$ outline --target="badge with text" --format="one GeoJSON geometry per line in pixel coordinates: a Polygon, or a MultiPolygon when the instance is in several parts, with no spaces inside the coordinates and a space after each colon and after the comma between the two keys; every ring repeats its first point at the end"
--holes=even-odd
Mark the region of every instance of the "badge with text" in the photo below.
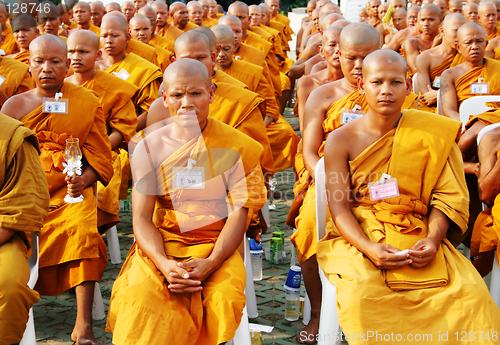
{"type": "Polygon", "coordinates": [[[362,111],[360,106],[356,104],[353,109],[347,109],[343,108],[341,111],[341,124],[346,124],[361,117],[367,113],[363,111],[362,111]]]}
{"type": "Polygon", "coordinates": [[[440,88],[440,77],[435,77],[435,78],[432,85],[433,88],[438,89],[440,88]]]}
{"type": "Polygon", "coordinates": [[[118,72],[113,72],[114,75],[121,79],[126,81],[130,76],[130,74],[123,68],[118,72]]]}
{"type": "Polygon", "coordinates": [[[380,181],[374,182],[368,184],[370,195],[370,199],[373,201],[385,199],[398,196],[400,195],[398,186],[396,178],[392,178],[389,174],[383,174],[380,181]]]}
{"type": "Polygon", "coordinates": [[[53,98],[44,97],[43,100],[43,112],[48,113],[67,114],[68,112],[68,99],[63,99],[62,97],[62,93],[56,93],[55,97],[53,98]]]}
{"type": "Polygon", "coordinates": [[[197,161],[189,157],[186,167],[173,167],[173,187],[176,189],[205,189],[205,167],[194,167],[197,163],[197,161]]]}
{"type": "Polygon", "coordinates": [[[473,94],[489,94],[489,83],[487,82],[483,82],[483,78],[478,78],[478,82],[476,83],[471,83],[470,86],[470,93],[473,94]]]}

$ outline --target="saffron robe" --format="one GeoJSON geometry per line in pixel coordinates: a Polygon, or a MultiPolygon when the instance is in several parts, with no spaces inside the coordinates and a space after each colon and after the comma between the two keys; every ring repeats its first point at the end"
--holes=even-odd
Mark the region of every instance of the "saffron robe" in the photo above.
{"type": "Polygon", "coordinates": [[[292,40],[292,35],[294,32],[291,28],[290,23],[290,19],[287,17],[278,13],[277,12],[276,16],[272,17],[271,20],[274,20],[285,25],[285,32],[287,40],[290,41],[292,40]]]}
{"type": "Polygon", "coordinates": [[[142,58],[156,65],[158,65],[155,48],[146,44],[141,42],[134,39],[131,39],[127,45],[126,50],[126,54],[128,54],[133,53],[142,58]]]}
{"type": "Polygon", "coordinates": [[[208,27],[206,28],[210,28],[218,24],[218,19],[215,19],[207,17],[208,18],[203,19],[202,22],[201,26],[208,27]]]}
{"type": "Polygon", "coordinates": [[[28,319],[30,308],[39,301],[39,294],[27,286],[30,276],[30,271],[27,254],[28,243],[25,232],[39,232],[47,216],[49,207],[49,197],[48,188],[38,154],[39,146],[34,132],[23,126],[21,122],[0,113],[0,155],[2,159],[0,165],[0,228],[16,231],[14,235],[7,241],[0,246],[0,275],[2,279],[0,286],[0,343],[5,344],[19,343],[23,337],[28,319]]]}
{"type": "Polygon", "coordinates": [[[29,50],[27,50],[23,52],[20,52],[13,57],[14,60],[27,64],[29,64],[29,50]]]}
{"type": "Polygon", "coordinates": [[[28,67],[27,65],[13,59],[6,57],[0,57],[0,76],[5,78],[4,82],[0,85],[0,89],[9,97],[10,97],[18,93],[24,92],[34,88],[35,86],[32,78],[28,71],[28,67]]]}
{"type": "Polygon", "coordinates": [[[160,47],[170,52],[174,52],[174,43],[175,41],[158,34],[153,34],[151,40],[150,38],[149,44],[158,47],[160,47]]]}
{"type": "Polygon", "coordinates": [[[41,295],[57,295],[85,281],[100,281],[107,263],[106,245],[97,230],[97,211],[93,188],[90,186],[83,191],[83,202],[69,204],[64,202],[64,197],[67,193],[67,185],[63,169],[65,142],[67,138],[78,138],[82,154],[85,160],[96,172],[100,181],[106,185],[112,177],[111,150],[101,106],[95,93],[82,87],[65,82],[61,90],[63,98],[68,99],[68,114],[43,113],[43,104],[37,107],[21,119],[25,126],[35,131],[40,144],[40,157],[50,192],[50,205],[49,214],[40,232],[39,257],[40,267],[38,280],[35,288],[41,295]]]}
{"type": "Polygon", "coordinates": [[[186,32],[199,26],[191,22],[188,22],[182,31],[185,32],[186,32]]]}
{"type": "Polygon", "coordinates": [[[159,29],[157,34],[166,38],[174,42],[183,32],[183,31],[167,23],[163,27],[159,29]]]}
{"type": "Polygon", "coordinates": [[[2,33],[3,36],[4,34],[4,41],[2,45],[0,45],[0,49],[2,49],[5,53],[5,55],[9,55],[15,53],[19,51],[19,49],[15,41],[12,29],[10,24],[8,23],[7,23],[2,33]]]}
{"type": "MultiPolygon", "coordinates": [[[[108,137],[113,129],[117,130],[123,136],[123,140],[128,143],[131,138],[136,134],[137,122],[137,117],[132,98],[139,88],[121,79],[103,71],[97,70],[94,76],[83,84],[81,86],[93,91],[97,94],[102,108],[107,129],[108,137]]],[[[97,226],[102,227],[106,230],[119,223],[119,195],[122,178],[120,149],[112,150],[113,176],[106,187],[100,182],[97,183],[97,226]]]]}
{"type": "MultiPolygon", "coordinates": [[[[167,159],[153,163],[156,174],[158,193],[153,221],[163,238],[165,252],[168,259],[183,262],[196,258],[208,258],[225,223],[228,212],[227,198],[230,193],[230,205],[248,208],[249,214],[261,208],[266,201],[266,191],[258,161],[263,148],[252,139],[219,121],[209,117],[207,125],[202,134],[192,139],[167,159]],[[185,167],[190,156],[195,158],[197,167],[203,167],[205,171],[205,185],[203,190],[175,189],[171,188],[174,167],[185,167]],[[181,233],[179,223],[186,218],[203,225],[181,233]],[[218,158],[216,153],[221,150],[235,152],[218,158]],[[222,182],[221,174],[227,175],[227,183],[222,182]],[[208,159],[209,153],[213,159],[208,159]]],[[[190,294],[178,294],[169,292],[165,278],[152,262],[141,250],[135,242],[113,287],[107,322],[107,330],[113,333],[113,343],[119,345],[144,345],[164,343],[166,339],[173,344],[194,345],[214,345],[226,342],[233,338],[241,319],[246,300],[244,293],[245,283],[245,271],[241,257],[238,252],[233,253],[202,285],[204,290],[190,294]]]]}
{"type": "MultiPolygon", "coordinates": [[[[470,262],[454,248],[445,237],[441,243],[436,258],[424,268],[414,269],[408,266],[395,270],[381,270],[357,249],[346,241],[330,220],[327,235],[318,244],[318,263],[330,281],[337,289],[337,308],[340,324],[345,334],[365,334],[369,331],[384,335],[393,332],[402,336],[397,342],[383,342],[389,344],[399,344],[403,338],[410,344],[435,344],[445,329],[451,343],[455,343],[455,332],[492,332],[497,329],[500,322],[500,312],[489,295],[488,289],[470,262]],[[430,335],[425,342],[415,337],[407,338],[409,334],[430,335]],[[426,288],[425,279],[439,283],[433,288],[426,288]]],[[[468,194],[463,171],[462,157],[457,145],[461,124],[456,121],[424,112],[406,110],[396,128],[390,131],[350,162],[352,195],[357,197],[350,207],[366,236],[373,242],[390,244],[400,249],[410,248],[421,238],[427,236],[427,218],[431,208],[437,208],[450,219],[450,231],[462,233],[467,229],[468,209],[468,194]],[[377,201],[370,201],[367,183],[379,179],[383,172],[397,178],[400,196],[377,201]]],[[[490,344],[490,340],[481,340],[477,337],[474,344],[490,344]]],[[[373,343],[374,339],[358,339],[360,344],[373,343]]]]}
{"type": "Polygon", "coordinates": [[[133,102],[135,106],[147,111],[151,105],[158,97],[159,88],[162,80],[162,75],[158,67],[154,65],[134,54],[132,53],[126,55],[124,59],[116,63],[107,69],[106,72],[116,75],[120,75],[121,70],[125,70],[130,76],[125,80],[128,82],[138,87],[139,89],[133,97],[133,102]]]}
{"type": "Polygon", "coordinates": [[[290,47],[288,42],[288,38],[286,36],[286,26],[283,24],[279,22],[271,19],[268,26],[272,28],[279,31],[281,40],[282,48],[284,52],[290,51],[290,47]]]}

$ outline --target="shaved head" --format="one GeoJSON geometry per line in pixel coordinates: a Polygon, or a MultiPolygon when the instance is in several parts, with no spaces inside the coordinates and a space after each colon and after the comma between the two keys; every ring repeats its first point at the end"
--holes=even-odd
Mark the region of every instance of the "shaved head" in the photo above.
{"type": "Polygon", "coordinates": [[[243,10],[247,12],[248,12],[248,5],[243,2],[239,1],[232,3],[228,8],[228,13],[239,10],[243,10]]]}
{"type": "Polygon", "coordinates": [[[79,42],[84,42],[90,46],[96,53],[98,49],[99,51],[99,38],[94,32],[87,30],[78,30],[74,32],[68,37],[68,44],[67,42],[68,47],[75,47],[78,43],[79,42]]]}
{"type": "Polygon", "coordinates": [[[468,21],[473,22],[477,22],[478,20],[478,6],[476,3],[470,2],[463,7],[463,12],[467,20],[468,21]]]}
{"type": "Polygon", "coordinates": [[[119,25],[119,26],[126,35],[128,31],[128,27],[126,18],[124,14],[114,11],[109,13],[104,16],[102,22],[101,27],[104,28],[109,25],[119,25]]]}
{"type": "Polygon", "coordinates": [[[443,27],[445,28],[454,25],[454,23],[461,23],[460,26],[466,23],[466,19],[462,14],[458,13],[449,13],[445,18],[443,22],[443,27]]]}
{"type": "Polygon", "coordinates": [[[339,37],[344,27],[334,25],[325,30],[322,36],[322,45],[325,46],[326,46],[329,40],[333,37],[337,36],[339,37]]]}
{"type": "Polygon", "coordinates": [[[170,11],[172,14],[182,9],[188,8],[187,7],[184,3],[177,1],[179,2],[174,2],[174,3],[170,5],[170,11]]]}
{"type": "Polygon", "coordinates": [[[180,59],[170,64],[166,69],[163,76],[163,84],[167,85],[166,89],[168,90],[168,85],[173,84],[176,79],[184,77],[199,76],[202,78],[204,83],[209,87],[212,83],[211,79],[207,70],[203,64],[195,60],[191,59],[180,59]]]}
{"type": "Polygon", "coordinates": [[[435,4],[428,4],[424,6],[423,6],[419,12],[419,16],[431,15],[429,16],[431,16],[440,18],[442,13],[440,7],[435,4]]]}
{"type": "Polygon", "coordinates": [[[129,24],[130,26],[139,25],[146,25],[146,24],[151,27],[150,19],[143,15],[137,14],[131,19],[129,24]]]}
{"type": "Polygon", "coordinates": [[[105,8],[106,12],[119,11],[120,13],[121,9],[120,4],[119,4],[116,2],[111,2],[107,4],[106,3],[105,8]]]}
{"type": "Polygon", "coordinates": [[[326,4],[321,8],[320,13],[331,12],[339,14],[341,14],[340,7],[337,5],[330,2],[326,4]]]}
{"type": "Polygon", "coordinates": [[[234,16],[235,15],[227,14],[229,15],[225,15],[220,18],[218,23],[223,25],[227,25],[232,23],[241,25],[241,22],[238,17],[234,16]]]}
{"type": "Polygon", "coordinates": [[[336,26],[345,27],[352,23],[351,22],[347,20],[343,19],[341,19],[336,21],[330,26],[336,26]]]}
{"type": "Polygon", "coordinates": [[[211,29],[212,31],[215,35],[217,40],[230,38],[234,40],[234,37],[232,29],[225,25],[218,24],[218,25],[213,26],[211,29]]]}
{"type": "Polygon", "coordinates": [[[166,3],[159,1],[153,1],[151,5],[152,8],[156,11],[158,11],[160,9],[167,10],[168,12],[168,7],[166,3]]]}
{"type": "Polygon", "coordinates": [[[474,22],[468,22],[463,25],[458,29],[457,36],[459,43],[463,40],[465,36],[471,34],[471,33],[482,37],[486,40],[486,34],[482,26],[474,22]]]}
{"type": "Polygon", "coordinates": [[[452,13],[462,13],[462,10],[463,4],[461,0],[449,0],[448,7],[449,12],[452,13]]]}
{"type": "Polygon", "coordinates": [[[407,71],[407,63],[405,59],[398,53],[391,49],[379,49],[369,54],[363,61],[363,79],[367,79],[371,71],[382,66],[387,69],[393,71],[400,71],[402,75],[406,78],[407,71]]]}
{"type": "Polygon", "coordinates": [[[340,20],[344,18],[340,15],[335,13],[326,13],[321,16],[320,15],[319,24],[322,32],[329,28],[332,24],[338,20],[340,20]]]}
{"type": "Polygon", "coordinates": [[[84,9],[90,12],[90,5],[87,3],[83,1],[80,1],[74,6],[73,11],[75,11],[77,9],[84,9]]]}
{"type": "Polygon", "coordinates": [[[61,56],[64,61],[67,57],[67,47],[66,42],[57,36],[50,34],[45,34],[36,38],[31,42],[30,47],[30,55],[34,57],[34,51],[48,47],[52,48],[55,51],[61,56]]]}
{"type": "Polygon", "coordinates": [[[20,30],[27,30],[36,28],[37,24],[34,18],[31,16],[27,14],[21,14],[14,19],[12,25],[12,29],[14,33],[20,30]]]}
{"type": "Polygon", "coordinates": [[[379,44],[379,33],[373,26],[366,23],[353,23],[347,26],[342,30],[340,38],[340,45],[341,51],[347,47],[363,46],[368,47],[373,47],[373,49],[377,49],[379,44]]]}
{"type": "Polygon", "coordinates": [[[156,11],[154,8],[148,5],[142,7],[138,10],[138,14],[145,16],[149,18],[154,17],[156,17],[157,12],[156,11]]]}
{"type": "MultiPolygon", "coordinates": [[[[208,51],[211,51],[211,46],[210,41],[206,34],[200,32],[193,29],[184,33],[177,38],[175,42],[174,49],[177,56],[179,51],[187,46],[192,45],[201,41],[208,51]]],[[[207,30],[211,32],[210,29],[207,30]]],[[[216,35],[212,33],[215,36],[216,35]]]]}
{"type": "MultiPolygon", "coordinates": [[[[208,39],[210,44],[211,52],[216,52],[217,48],[217,38],[213,31],[210,29],[206,27],[201,26],[190,30],[193,31],[199,32],[205,35],[208,39]]],[[[232,35],[232,31],[230,28],[231,32],[231,36],[232,35]]]]}

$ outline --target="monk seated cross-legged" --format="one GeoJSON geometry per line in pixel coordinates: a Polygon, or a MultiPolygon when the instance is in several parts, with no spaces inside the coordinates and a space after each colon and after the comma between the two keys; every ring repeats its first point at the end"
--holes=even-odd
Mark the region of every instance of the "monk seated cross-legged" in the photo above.
{"type": "MultiPolygon", "coordinates": [[[[457,34],[458,44],[458,49],[464,60],[462,64],[447,70],[442,74],[441,83],[441,98],[445,116],[458,120],[460,119],[459,108],[463,101],[475,96],[500,94],[500,82],[497,75],[500,70],[500,62],[484,57],[486,45],[486,35],[484,30],[478,23],[468,22],[460,27],[457,34]]],[[[500,106],[496,102],[489,111],[471,117],[465,125],[466,130],[460,139],[459,145],[464,159],[465,172],[474,175],[477,171],[477,164],[468,162],[477,154],[477,136],[481,129],[490,124],[500,122],[500,106]]]]}
{"type": "Polygon", "coordinates": [[[401,110],[406,97],[411,91],[411,82],[406,77],[407,70],[406,61],[392,50],[381,50],[368,55],[363,62],[363,77],[359,84],[360,92],[364,93],[368,104],[368,113],[331,133],[326,142],[325,151],[326,188],[329,208],[332,218],[327,224],[326,235],[318,244],[317,252],[318,262],[331,283],[337,287],[337,310],[342,331],[360,344],[438,344],[446,332],[446,343],[458,343],[456,334],[489,334],[487,338],[477,336],[467,343],[492,344],[491,336],[497,332],[500,321],[500,311],[489,294],[487,286],[470,262],[445,237],[451,232],[463,233],[467,228],[468,210],[468,196],[460,151],[456,143],[460,133],[460,122],[416,110],[401,110]]]}
{"type": "Polygon", "coordinates": [[[39,301],[39,294],[27,286],[30,276],[30,268],[28,262],[27,252],[29,245],[26,235],[32,232],[39,232],[47,216],[49,208],[49,192],[42,165],[38,156],[39,148],[35,133],[22,125],[22,123],[0,113],[0,149],[2,153],[2,163],[0,171],[0,278],[0,323],[0,343],[9,345],[19,343],[23,337],[28,320],[30,308],[39,301]]]}
{"type": "Polygon", "coordinates": [[[101,279],[107,264],[106,246],[97,229],[97,212],[93,186],[98,179],[106,186],[112,177],[111,150],[101,106],[95,93],[82,87],[63,81],[69,68],[69,61],[66,43],[58,37],[51,34],[45,34],[32,41],[30,45],[30,69],[36,88],[12,97],[3,105],[1,112],[19,120],[27,127],[35,131],[40,145],[40,157],[50,191],[50,207],[49,214],[40,232],[39,277],[35,288],[40,294],[54,296],[75,287],[77,306],[76,323],[70,338],[78,344],[97,344],[92,329],[92,306],[95,283],[101,279]],[[66,140],[72,138],[78,138],[82,157],[81,175],[67,176],[63,165],[66,140]],[[64,200],[67,193],[71,197],[83,196],[83,202],[69,203],[64,200]],[[60,103],[65,105],[51,110],[55,103],[60,103]]]}
{"type": "Polygon", "coordinates": [[[131,152],[131,163],[134,180],[133,194],[133,226],[136,240],[114,284],[106,328],[113,333],[113,344],[148,345],[152,344],[213,345],[222,344],[232,339],[240,323],[245,302],[245,271],[242,258],[237,251],[247,227],[252,210],[260,209],[266,201],[266,191],[259,162],[263,149],[260,144],[236,130],[209,116],[209,105],[213,99],[214,90],[207,68],[200,62],[190,59],[180,59],[169,66],[164,73],[165,89],[162,93],[163,108],[170,113],[169,123],[148,134],[131,152]]]}

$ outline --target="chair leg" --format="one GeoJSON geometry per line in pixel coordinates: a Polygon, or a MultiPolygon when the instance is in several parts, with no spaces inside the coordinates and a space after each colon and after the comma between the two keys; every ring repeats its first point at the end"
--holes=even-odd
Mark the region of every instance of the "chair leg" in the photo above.
{"type": "Polygon", "coordinates": [[[116,226],[113,226],[113,227],[106,231],[106,236],[112,264],[119,264],[122,262],[121,259],[120,247],[119,243],[119,239],[117,234],[117,230],[116,226]]]}
{"type": "Polygon", "coordinates": [[[33,308],[31,308],[29,312],[29,319],[24,333],[23,338],[19,344],[22,345],[36,345],[36,338],[33,313],[33,308]]]}
{"type": "Polygon", "coordinates": [[[340,338],[341,332],[336,305],[336,287],[330,283],[320,267],[319,272],[322,283],[322,299],[319,332],[319,338],[318,345],[340,345],[340,338]]]}
{"type": "Polygon", "coordinates": [[[256,298],[252,271],[250,250],[249,245],[249,241],[245,237],[245,247],[246,245],[245,254],[245,259],[246,281],[245,293],[246,297],[246,305],[248,309],[248,317],[253,318],[257,318],[259,314],[258,313],[256,298]]]}
{"type": "Polygon", "coordinates": [[[308,325],[309,322],[311,318],[311,305],[307,292],[305,294],[305,298],[303,310],[303,321],[302,321],[304,325],[308,325]]]}
{"type": "Polygon", "coordinates": [[[235,333],[234,339],[226,343],[226,345],[230,344],[239,345],[251,345],[251,340],[249,327],[249,323],[247,311],[247,310],[246,306],[243,310],[243,315],[240,324],[235,333]]]}
{"type": "Polygon", "coordinates": [[[497,259],[497,255],[495,255],[495,256],[491,278],[490,289],[490,293],[493,299],[499,308],[500,308],[500,272],[499,263],[497,259]]]}
{"type": "Polygon", "coordinates": [[[104,309],[104,304],[103,302],[101,293],[99,283],[96,282],[95,285],[94,294],[93,305],[92,314],[93,320],[102,320],[106,317],[104,309]]]}

